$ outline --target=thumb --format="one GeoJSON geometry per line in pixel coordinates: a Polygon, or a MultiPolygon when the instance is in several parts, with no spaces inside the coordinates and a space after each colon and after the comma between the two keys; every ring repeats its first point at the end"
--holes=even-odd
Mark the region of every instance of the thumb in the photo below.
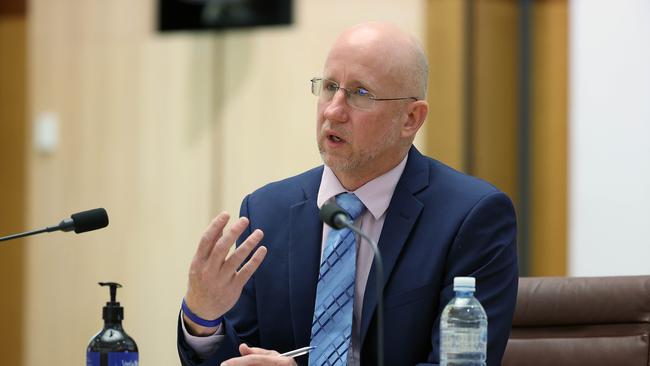
{"type": "Polygon", "coordinates": [[[251,355],[249,354],[266,355],[279,355],[279,353],[275,351],[256,347],[250,347],[246,344],[242,343],[239,348],[239,350],[242,356],[251,355]]]}
{"type": "Polygon", "coordinates": [[[247,344],[243,343],[239,345],[239,351],[242,356],[244,356],[252,353],[251,347],[248,347],[247,344]]]}

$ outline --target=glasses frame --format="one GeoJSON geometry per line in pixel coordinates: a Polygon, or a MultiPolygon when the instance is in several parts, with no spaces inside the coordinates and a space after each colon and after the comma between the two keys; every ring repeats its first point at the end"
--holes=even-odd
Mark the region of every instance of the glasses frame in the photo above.
{"type": "MultiPolygon", "coordinates": [[[[320,77],[315,77],[310,80],[311,82],[311,90],[313,95],[320,97],[322,92],[322,82],[325,81],[331,82],[336,89],[332,95],[332,98],[339,90],[343,90],[347,101],[349,101],[349,98],[353,95],[357,95],[354,90],[340,86],[338,82],[326,78],[320,77]],[[321,88],[315,88],[317,83],[321,83],[321,88]]],[[[370,110],[374,106],[374,101],[387,101],[406,100],[410,99],[414,101],[418,101],[419,99],[413,96],[407,97],[378,98],[376,95],[366,90],[367,91],[367,96],[361,96],[366,97],[373,102],[369,108],[363,108],[350,104],[349,105],[354,108],[362,110],[370,110]]],[[[356,88],[359,89],[366,89],[360,88],[356,88]]]]}

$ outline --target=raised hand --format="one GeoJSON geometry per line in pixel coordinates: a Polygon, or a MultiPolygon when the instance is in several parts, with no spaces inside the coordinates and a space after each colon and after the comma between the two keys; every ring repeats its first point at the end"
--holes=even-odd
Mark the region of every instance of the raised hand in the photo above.
{"type": "MultiPolygon", "coordinates": [[[[215,319],[221,316],[231,309],[240,297],[243,287],[257,269],[263,260],[267,250],[265,246],[260,246],[249,260],[242,267],[241,265],[263,238],[263,231],[255,230],[232,254],[228,256],[230,248],[247,227],[249,223],[248,219],[244,217],[238,219],[224,232],[225,227],[229,220],[229,215],[225,212],[218,215],[210,224],[202,236],[189,271],[188,289],[185,298],[186,304],[193,313],[204,319],[215,319]]],[[[184,316],[185,323],[189,332],[195,335],[212,335],[217,328],[208,328],[200,326],[184,316]]]]}

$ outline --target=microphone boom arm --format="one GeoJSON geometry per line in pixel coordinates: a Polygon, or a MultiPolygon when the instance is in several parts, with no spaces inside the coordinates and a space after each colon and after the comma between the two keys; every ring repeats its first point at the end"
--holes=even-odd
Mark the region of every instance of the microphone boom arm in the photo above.
{"type": "Polygon", "coordinates": [[[15,234],[9,235],[4,237],[0,237],[0,242],[9,240],[16,239],[41,233],[54,231],[55,230],[50,230],[50,227],[42,229],[41,229],[15,234]]]}
{"type": "Polygon", "coordinates": [[[74,230],[78,233],[95,230],[108,226],[108,217],[105,209],[101,208],[94,209],[80,212],[71,215],[71,218],[67,218],[61,221],[58,225],[11,235],[0,237],[0,242],[15,239],[47,232],[60,231],[68,232],[74,230]]]}
{"type": "Polygon", "coordinates": [[[383,342],[384,338],[383,333],[383,276],[383,261],[376,242],[356,227],[354,226],[352,221],[346,215],[340,214],[334,217],[333,219],[336,224],[344,226],[355,232],[369,244],[374,253],[374,258],[376,278],[377,304],[377,366],[383,366],[384,356],[383,342]]]}

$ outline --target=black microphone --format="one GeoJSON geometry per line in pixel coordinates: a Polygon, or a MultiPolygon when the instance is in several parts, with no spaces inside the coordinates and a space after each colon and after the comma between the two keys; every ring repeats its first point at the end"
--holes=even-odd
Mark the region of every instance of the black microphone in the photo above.
{"type": "Polygon", "coordinates": [[[383,350],[383,261],[376,242],[355,226],[349,214],[344,210],[335,202],[328,202],[321,207],[320,212],[320,217],[323,222],[334,229],[339,230],[345,228],[349,229],[356,233],[368,243],[374,252],[374,260],[376,272],[376,289],[378,298],[377,311],[377,366],[383,366],[384,363],[383,350]]]}
{"type": "Polygon", "coordinates": [[[76,213],[71,215],[71,218],[63,219],[58,225],[45,228],[2,237],[0,237],[0,241],[5,241],[46,232],[61,231],[68,232],[74,230],[76,234],[99,229],[108,226],[109,222],[107,212],[103,207],[89,210],[76,213]]]}

